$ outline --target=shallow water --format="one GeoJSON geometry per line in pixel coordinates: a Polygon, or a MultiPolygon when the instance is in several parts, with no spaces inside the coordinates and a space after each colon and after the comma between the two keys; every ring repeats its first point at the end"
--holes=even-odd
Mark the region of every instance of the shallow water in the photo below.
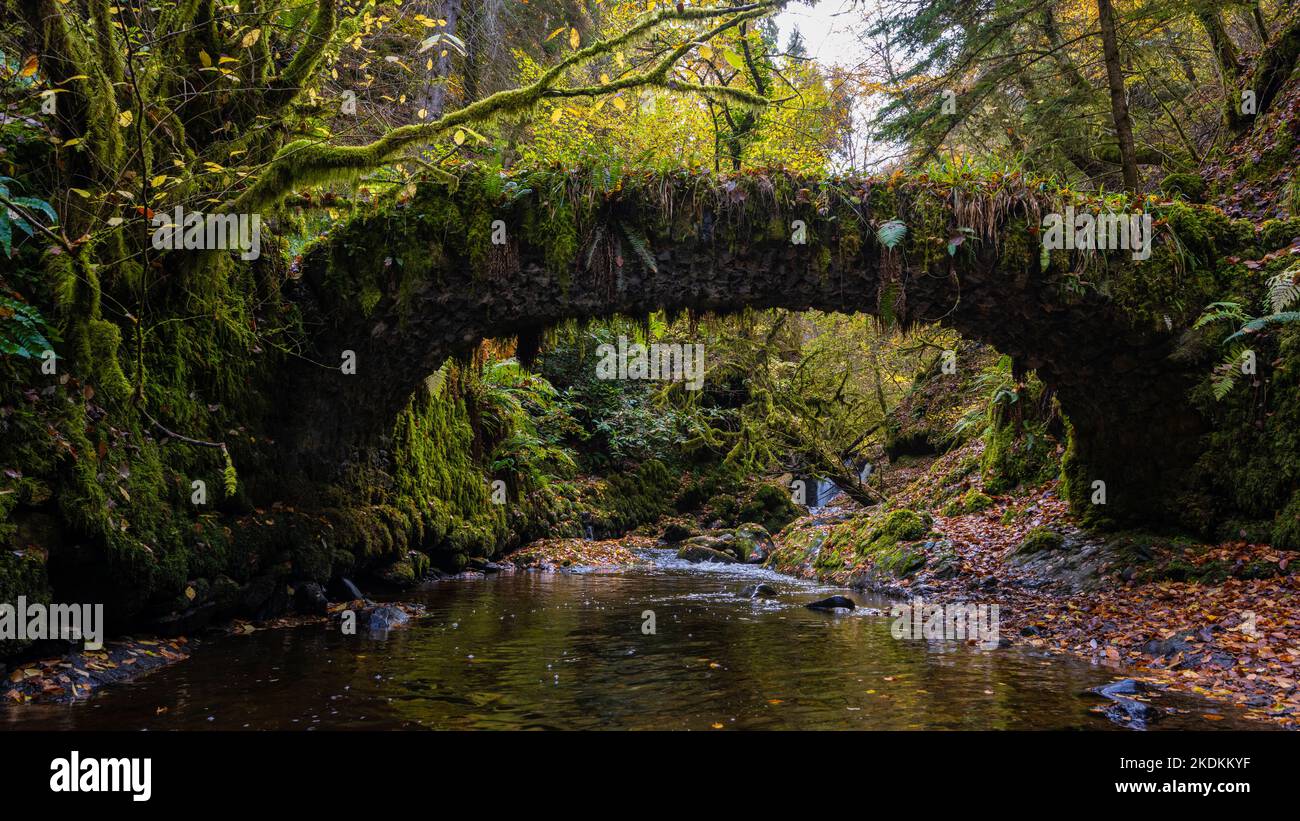
{"type": "MultiPolygon", "coordinates": [[[[748,565],[684,565],[665,551],[651,551],[655,566],[619,571],[525,572],[439,582],[410,596],[428,606],[428,615],[386,637],[346,636],[320,625],[203,640],[190,659],[75,705],[29,705],[0,711],[0,729],[266,729],[421,728],[460,729],[860,729],[1120,729],[1088,709],[1102,702],[1083,691],[1117,677],[1114,672],[1077,660],[1019,648],[987,650],[961,643],[894,640],[890,633],[889,602],[851,593],[858,603],[885,611],[834,615],[808,610],[802,604],[843,590],[822,587],[748,565]],[[782,592],[776,601],[752,601],[739,596],[742,586],[765,580],[782,592]],[[642,633],[644,611],[654,611],[655,634],[642,633]]],[[[1223,729],[1249,727],[1233,711],[1197,699],[1163,696],[1158,702],[1185,710],[1155,725],[1154,729],[1223,729]],[[1205,720],[1203,713],[1222,713],[1226,720],[1205,720]]]]}

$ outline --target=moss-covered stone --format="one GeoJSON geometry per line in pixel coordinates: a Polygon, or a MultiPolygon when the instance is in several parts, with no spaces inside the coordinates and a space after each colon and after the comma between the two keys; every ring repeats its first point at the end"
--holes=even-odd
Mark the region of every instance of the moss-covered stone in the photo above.
{"type": "Polygon", "coordinates": [[[1026,534],[1024,538],[1014,551],[1018,555],[1031,555],[1051,551],[1059,550],[1063,544],[1063,538],[1061,534],[1049,528],[1041,526],[1030,529],[1026,534]]]}
{"type": "Polygon", "coordinates": [[[941,511],[944,516],[952,516],[975,513],[985,510],[993,505],[994,501],[991,497],[972,487],[959,497],[952,499],[941,511]]]}

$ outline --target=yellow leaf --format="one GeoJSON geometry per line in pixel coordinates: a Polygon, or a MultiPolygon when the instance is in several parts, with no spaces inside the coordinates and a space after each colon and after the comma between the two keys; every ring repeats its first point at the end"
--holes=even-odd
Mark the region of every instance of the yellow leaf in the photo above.
{"type": "Polygon", "coordinates": [[[549,41],[554,38],[560,34],[564,31],[564,27],[562,26],[553,31],[547,36],[546,41],[549,41]]]}
{"type": "Polygon", "coordinates": [[[35,73],[38,67],[39,63],[37,55],[33,54],[26,58],[20,71],[20,77],[30,77],[35,73]]]}
{"type": "Polygon", "coordinates": [[[119,126],[124,128],[130,126],[133,121],[133,113],[129,110],[120,111],[118,118],[118,122],[119,126]]]}
{"type": "Polygon", "coordinates": [[[579,48],[580,42],[580,34],[576,28],[571,28],[569,38],[570,47],[575,50],[579,48]]]}
{"type": "Polygon", "coordinates": [[[91,193],[83,189],[71,188],[70,190],[74,193],[86,199],[91,198],[91,193]]]}
{"type": "Polygon", "coordinates": [[[699,47],[698,51],[700,58],[707,60],[713,56],[713,50],[709,45],[705,44],[699,47]]]}
{"type": "Polygon", "coordinates": [[[417,116],[422,120],[426,118],[427,114],[427,109],[422,108],[418,111],[417,116]]]}
{"type": "Polygon", "coordinates": [[[462,130],[457,130],[453,136],[453,140],[456,145],[462,145],[465,140],[465,132],[462,130]]]}
{"type": "Polygon", "coordinates": [[[564,111],[562,108],[556,108],[553,112],[550,118],[552,123],[558,123],[561,118],[562,118],[564,111]]]}
{"type": "Polygon", "coordinates": [[[205,50],[200,50],[198,55],[200,62],[203,67],[207,68],[212,66],[212,62],[211,58],[205,50]]]}
{"type": "Polygon", "coordinates": [[[624,101],[620,98],[615,98],[612,100],[612,104],[619,112],[625,111],[626,105],[624,101]]]}
{"type": "Polygon", "coordinates": [[[243,48],[249,48],[255,44],[260,37],[261,31],[260,29],[251,29],[241,40],[239,45],[243,48]]]}
{"type": "Polygon", "coordinates": [[[614,59],[617,66],[621,68],[625,65],[625,59],[621,51],[614,54],[614,59]]]}
{"type": "Polygon", "coordinates": [[[426,59],[426,70],[433,70],[433,62],[431,57],[426,59]]]}
{"type": "Polygon", "coordinates": [[[609,74],[602,72],[599,77],[601,84],[608,84],[610,81],[609,74]]]}
{"type": "Polygon", "coordinates": [[[159,175],[152,178],[150,182],[151,187],[157,188],[163,185],[167,181],[168,177],[165,175],[159,175]]]}
{"type": "Polygon", "coordinates": [[[196,592],[193,586],[187,586],[184,592],[187,599],[194,600],[196,596],[196,592]]]}
{"type": "Polygon", "coordinates": [[[63,144],[64,148],[69,147],[79,144],[83,138],[77,137],[67,141],[63,144]]]}

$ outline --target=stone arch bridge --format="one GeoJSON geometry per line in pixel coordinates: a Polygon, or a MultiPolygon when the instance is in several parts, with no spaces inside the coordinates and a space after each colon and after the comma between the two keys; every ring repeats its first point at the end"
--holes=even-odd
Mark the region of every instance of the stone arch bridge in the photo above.
{"type": "Polygon", "coordinates": [[[1195,458],[1203,423],[1185,398],[1205,367],[1173,358],[1183,331],[1204,301],[1162,313],[1158,297],[1153,318],[1133,309],[1133,296],[1188,254],[1187,244],[1157,234],[1153,258],[1137,263],[1128,252],[1041,252],[1037,229],[1058,200],[1018,174],[940,182],[924,178],[810,180],[773,172],[726,178],[689,173],[631,175],[613,183],[591,173],[550,171],[510,176],[471,171],[456,189],[424,184],[409,199],[343,225],[304,257],[298,279],[285,284],[307,323],[312,349],[279,379],[276,427],[282,468],[322,479],[384,435],[415,389],[450,356],[467,354],[481,339],[517,337],[525,354],[545,328],[567,319],[684,311],[727,313],[749,307],[864,312],[902,323],[939,322],[1011,356],[1020,371],[1032,369],[1054,390],[1073,429],[1066,481],[1075,507],[1091,504],[1093,481],[1106,482],[1106,509],[1092,515],[1120,521],[1158,519],[1195,458]],[[355,374],[341,372],[344,351],[355,353],[355,374]],[[804,243],[793,241],[802,222],[804,243]]]}

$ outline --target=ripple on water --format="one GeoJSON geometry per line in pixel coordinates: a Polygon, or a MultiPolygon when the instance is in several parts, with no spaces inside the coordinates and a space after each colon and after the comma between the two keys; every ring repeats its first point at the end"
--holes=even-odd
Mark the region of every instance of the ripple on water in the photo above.
{"type": "MultiPolygon", "coordinates": [[[[0,712],[0,727],[26,729],[295,729],[312,728],[573,729],[927,729],[1115,729],[1089,710],[1100,702],[1084,691],[1115,678],[1111,672],[1071,658],[1051,657],[1021,649],[986,650],[957,643],[894,640],[886,601],[789,577],[753,565],[680,563],[672,550],[644,550],[651,564],[615,571],[521,572],[440,582],[416,593],[428,614],[381,640],[312,626],[205,640],[189,660],[82,704],[54,708],[22,707],[0,712]],[[802,605],[831,593],[847,594],[864,606],[845,616],[812,611],[802,605]],[[778,588],[774,599],[748,599],[740,589],[761,581],[778,588]],[[646,633],[647,612],[653,613],[655,631],[646,633]]],[[[1244,726],[1228,708],[1188,699],[1185,712],[1154,727],[1222,729],[1244,726]],[[1212,722],[1199,718],[1205,712],[1223,713],[1227,720],[1212,722]]]]}

